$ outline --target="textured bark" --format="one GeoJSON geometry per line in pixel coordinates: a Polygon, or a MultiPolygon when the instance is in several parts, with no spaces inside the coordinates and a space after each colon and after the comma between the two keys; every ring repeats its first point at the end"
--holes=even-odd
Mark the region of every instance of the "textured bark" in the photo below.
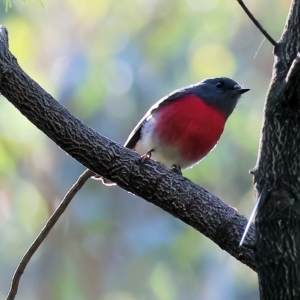
{"type": "MultiPolygon", "coordinates": [[[[104,137],[93,130],[73,115],[47,93],[24,72],[18,65],[16,60],[9,51],[5,39],[5,29],[3,26],[0,30],[0,91],[24,116],[42,131],[62,149],[86,167],[112,181],[131,193],[135,194],[156,205],[193,227],[205,235],[234,257],[255,270],[253,250],[245,247],[238,248],[238,245],[247,222],[246,218],[239,214],[236,210],[208,192],[185,178],[166,169],[162,165],[151,160],[141,163],[139,155],[104,137]]],[[[246,240],[247,245],[254,242],[254,226],[251,226],[246,240]]]]}
{"type": "Polygon", "coordinates": [[[260,299],[300,299],[300,160],[300,61],[297,55],[300,49],[300,0],[293,1],[283,34],[275,49],[275,60],[272,79],[266,102],[263,129],[261,139],[260,151],[254,177],[258,194],[262,193],[262,201],[257,214],[255,222],[257,233],[257,238],[255,255],[260,287],[260,299]]]}

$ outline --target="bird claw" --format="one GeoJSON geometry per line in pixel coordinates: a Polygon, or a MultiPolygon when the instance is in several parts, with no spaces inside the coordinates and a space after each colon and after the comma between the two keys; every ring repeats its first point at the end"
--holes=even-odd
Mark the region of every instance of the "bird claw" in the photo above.
{"type": "MultiPolygon", "coordinates": [[[[155,150],[153,149],[149,151],[142,155],[140,159],[142,163],[146,160],[151,158],[152,154],[152,152],[155,150]]],[[[182,173],[181,169],[177,164],[176,166],[175,164],[171,166],[171,170],[177,174],[182,175],[182,173]]]]}
{"type": "Polygon", "coordinates": [[[141,156],[141,160],[143,163],[146,159],[150,159],[152,155],[152,153],[154,150],[153,149],[149,151],[142,155],[141,156]]]}
{"type": "Polygon", "coordinates": [[[177,165],[172,165],[171,168],[171,170],[177,174],[182,175],[182,173],[181,168],[177,165]]]}

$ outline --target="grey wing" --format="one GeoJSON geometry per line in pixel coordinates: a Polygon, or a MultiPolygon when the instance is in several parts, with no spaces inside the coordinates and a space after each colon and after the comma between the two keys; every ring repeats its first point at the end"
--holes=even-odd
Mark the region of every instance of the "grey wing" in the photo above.
{"type": "Polygon", "coordinates": [[[151,107],[140,121],[135,127],[131,133],[130,134],[124,145],[124,147],[134,150],[135,147],[137,143],[141,138],[141,131],[143,126],[149,119],[149,117],[163,106],[181,97],[188,92],[184,89],[180,89],[175,91],[168,95],[164,97],[151,107]]]}

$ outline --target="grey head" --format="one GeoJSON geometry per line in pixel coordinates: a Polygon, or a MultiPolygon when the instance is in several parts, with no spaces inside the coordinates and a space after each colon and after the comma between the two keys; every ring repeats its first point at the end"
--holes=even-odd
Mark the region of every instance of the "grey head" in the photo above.
{"type": "Polygon", "coordinates": [[[185,89],[185,93],[186,92],[192,93],[196,95],[208,104],[215,107],[224,113],[227,118],[233,111],[239,99],[243,93],[249,91],[249,89],[244,88],[237,82],[232,79],[225,77],[217,77],[213,78],[205,79],[198,83],[190,86],[185,89]]]}

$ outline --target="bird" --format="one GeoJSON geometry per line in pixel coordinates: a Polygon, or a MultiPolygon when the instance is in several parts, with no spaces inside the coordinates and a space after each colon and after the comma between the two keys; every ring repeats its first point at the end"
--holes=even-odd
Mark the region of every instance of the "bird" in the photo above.
{"type": "MultiPolygon", "coordinates": [[[[123,146],[140,154],[142,159],[150,158],[161,163],[167,167],[180,174],[182,169],[190,168],[202,160],[209,152],[213,150],[222,134],[227,120],[234,110],[242,94],[249,91],[251,89],[245,88],[233,79],[226,77],[218,77],[214,78],[207,78],[199,82],[176,90],[161,99],[152,106],[134,128],[123,146]]],[[[95,179],[101,179],[106,186],[114,184],[97,174],[95,179]]]]}

